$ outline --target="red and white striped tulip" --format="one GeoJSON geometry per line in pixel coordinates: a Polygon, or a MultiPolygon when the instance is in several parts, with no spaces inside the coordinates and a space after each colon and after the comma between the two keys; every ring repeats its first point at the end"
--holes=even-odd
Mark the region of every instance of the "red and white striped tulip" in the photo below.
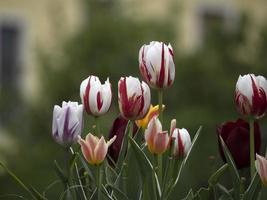
{"type": "Polygon", "coordinates": [[[151,98],[150,89],[148,85],[144,82],[140,82],[138,78],[136,78],[129,76],[131,77],[123,77],[119,80],[118,85],[118,100],[120,112],[123,117],[130,120],[136,120],[144,118],[147,113],[149,110],[151,102],[151,98]]]}
{"type": "Polygon", "coordinates": [[[166,131],[162,131],[162,127],[161,123],[157,117],[158,116],[154,116],[150,121],[146,130],[145,131],[145,138],[149,151],[154,154],[161,154],[165,152],[168,148],[169,140],[168,132],[166,131]]]}
{"type": "Polygon", "coordinates": [[[191,140],[190,135],[186,129],[185,128],[181,128],[183,129],[176,128],[176,121],[174,118],[171,123],[171,130],[172,148],[172,155],[176,158],[181,158],[181,159],[185,158],[189,151],[191,146],[191,140]]]}
{"type": "Polygon", "coordinates": [[[88,78],[83,81],[82,82],[80,86],[80,96],[86,112],[91,115],[96,116],[100,116],[106,113],[109,109],[111,105],[112,97],[111,85],[108,78],[107,79],[103,85],[101,83],[98,77],[96,76],[89,76],[88,78]]]}
{"type": "Polygon", "coordinates": [[[107,143],[102,135],[102,137],[100,139],[90,133],[86,136],[86,138],[84,141],[80,136],[79,139],[79,144],[81,145],[81,149],[83,154],[85,158],[89,163],[94,165],[98,165],[101,163],[102,163],[106,156],[108,149],[109,146],[116,140],[116,136],[112,137],[107,143]]]}
{"type": "Polygon", "coordinates": [[[150,87],[158,89],[162,89],[170,87],[173,83],[175,78],[175,71],[174,56],[172,46],[169,44],[168,46],[162,42],[153,41],[148,45],[143,45],[139,51],[139,69],[142,76],[146,83],[148,83],[150,87]]]}
{"type": "Polygon", "coordinates": [[[77,142],[78,136],[82,134],[81,133],[83,128],[83,105],[79,105],[78,102],[64,102],[63,100],[62,106],[63,107],[61,107],[57,105],[54,106],[53,114],[52,131],[52,135],[55,141],[61,145],[66,146],[70,146],[74,143],[77,142]]]}
{"type": "Polygon", "coordinates": [[[235,99],[236,106],[241,115],[246,116],[253,116],[256,118],[261,118],[265,114],[267,107],[267,80],[262,76],[256,76],[253,74],[248,74],[243,76],[239,76],[238,80],[236,84],[235,99]]]}
{"type": "Polygon", "coordinates": [[[267,188],[267,160],[263,157],[257,154],[256,153],[256,157],[255,166],[257,171],[262,181],[263,185],[265,185],[267,188]]]}

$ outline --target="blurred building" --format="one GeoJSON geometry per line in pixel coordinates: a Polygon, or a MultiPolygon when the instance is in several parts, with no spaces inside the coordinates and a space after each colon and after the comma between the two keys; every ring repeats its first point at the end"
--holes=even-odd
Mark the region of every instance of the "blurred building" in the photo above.
{"type": "Polygon", "coordinates": [[[8,90],[15,90],[21,93],[22,97],[27,100],[34,99],[35,94],[37,94],[39,82],[38,75],[38,54],[41,52],[48,52],[54,54],[60,53],[60,44],[77,29],[81,26],[83,15],[81,1],[77,0],[1,0],[0,3],[0,84],[1,92],[8,90]]]}
{"type": "Polygon", "coordinates": [[[258,39],[257,31],[264,22],[265,24],[267,17],[267,2],[263,0],[257,0],[253,1],[247,0],[173,0],[154,0],[153,2],[141,0],[122,0],[123,4],[126,4],[126,9],[123,11],[128,15],[137,18],[138,20],[153,19],[158,20],[167,19],[171,20],[176,25],[177,35],[177,39],[174,43],[175,48],[180,48],[182,52],[189,53],[195,50],[205,42],[205,38],[210,27],[214,23],[220,23],[224,28],[230,32],[239,27],[240,19],[245,12],[249,17],[251,28],[248,36],[252,42],[258,39]]]}

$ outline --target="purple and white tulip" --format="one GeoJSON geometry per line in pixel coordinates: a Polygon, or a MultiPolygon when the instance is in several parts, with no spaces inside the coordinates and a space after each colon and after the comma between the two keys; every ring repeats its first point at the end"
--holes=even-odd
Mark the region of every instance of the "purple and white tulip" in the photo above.
{"type": "Polygon", "coordinates": [[[267,107],[267,80],[262,76],[256,76],[253,74],[248,74],[243,76],[239,76],[238,80],[236,84],[235,99],[236,106],[241,115],[246,116],[253,116],[256,118],[261,118],[265,114],[267,107]]]}
{"type": "Polygon", "coordinates": [[[144,82],[140,82],[138,78],[136,78],[129,76],[131,77],[123,77],[119,80],[118,85],[118,95],[119,107],[121,115],[125,118],[131,120],[135,120],[142,119],[146,115],[149,110],[151,102],[151,98],[150,89],[148,85],[144,82]]]}
{"type": "Polygon", "coordinates": [[[79,105],[78,102],[64,102],[63,100],[62,106],[63,107],[61,107],[57,105],[54,106],[53,114],[52,131],[52,135],[55,141],[61,145],[66,146],[71,146],[72,144],[77,142],[78,136],[80,136],[83,128],[83,105],[79,105]]]}
{"type": "Polygon", "coordinates": [[[89,76],[88,78],[83,81],[82,82],[80,86],[80,96],[86,112],[91,115],[96,116],[100,116],[106,113],[109,109],[111,105],[112,100],[112,96],[111,85],[108,78],[105,82],[106,83],[102,85],[98,77],[94,76],[89,76]]]}
{"type": "Polygon", "coordinates": [[[174,118],[171,123],[171,138],[173,142],[172,143],[172,155],[176,158],[181,158],[181,159],[185,158],[189,151],[191,146],[191,140],[190,135],[186,129],[184,128],[181,129],[177,128],[176,127],[176,121],[174,118]]]}
{"type": "Polygon", "coordinates": [[[170,87],[173,83],[175,78],[175,66],[173,58],[174,57],[173,50],[170,44],[168,46],[162,42],[153,41],[148,45],[143,45],[139,51],[139,66],[140,72],[142,76],[146,83],[148,83],[150,87],[158,89],[162,89],[170,87]]]}

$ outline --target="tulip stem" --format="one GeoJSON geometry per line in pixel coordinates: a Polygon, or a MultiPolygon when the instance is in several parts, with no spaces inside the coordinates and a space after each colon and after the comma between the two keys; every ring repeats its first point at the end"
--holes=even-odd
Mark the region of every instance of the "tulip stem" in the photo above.
{"type": "Polygon", "coordinates": [[[100,200],[101,200],[101,194],[102,180],[101,165],[101,164],[97,166],[97,199],[100,200]]]}
{"type": "Polygon", "coordinates": [[[254,141],[254,121],[251,117],[249,120],[250,134],[250,169],[251,179],[252,181],[255,171],[255,149],[254,144],[255,146],[254,141]]]}
{"type": "Polygon", "coordinates": [[[159,89],[161,90],[158,90],[158,97],[159,111],[159,119],[163,125],[163,90],[159,89]]]}
{"type": "Polygon", "coordinates": [[[157,199],[156,188],[156,183],[154,174],[158,174],[156,173],[158,169],[156,168],[158,168],[157,157],[156,155],[153,155],[153,164],[152,179],[152,185],[154,194],[152,195],[154,195],[154,199],[157,199]]]}
{"type": "Polygon", "coordinates": [[[100,128],[99,117],[94,117],[95,119],[96,133],[96,134],[99,138],[101,133],[100,132],[100,128]]]}
{"type": "Polygon", "coordinates": [[[65,183],[65,190],[67,191],[66,194],[66,198],[67,200],[71,199],[71,194],[69,188],[69,179],[70,175],[69,171],[70,173],[69,168],[69,159],[70,161],[69,154],[69,149],[70,148],[66,147],[64,149],[64,157],[66,172],[66,177],[67,179],[65,183]]]}

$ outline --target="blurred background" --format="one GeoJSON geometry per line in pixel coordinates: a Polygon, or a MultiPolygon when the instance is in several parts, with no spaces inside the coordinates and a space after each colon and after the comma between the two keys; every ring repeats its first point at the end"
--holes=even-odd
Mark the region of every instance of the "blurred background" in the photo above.
{"type": "MultiPolygon", "coordinates": [[[[218,153],[216,127],[224,121],[234,120],[238,118],[233,99],[235,84],[239,74],[255,73],[267,76],[267,2],[263,0],[183,0],[60,0],[0,0],[0,160],[28,184],[35,186],[40,191],[47,190],[48,199],[58,199],[62,189],[59,183],[50,188],[48,186],[58,179],[54,171],[53,160],[62,161],[63,149],[51,139],[51,127],[53,106],[65,100],[80,101],[79,92],[80,82],[92,74],[99,76],[102,82],[109,76],[111,82],[114,96],[113,106],[108,114],[102,118],[103,134],[107,134],[114,118],[118,115],[117,94],[117,82],[121,76],[131,75],[140,77],[138,66],[138,53],[141,46],[155,40],[172,44],[175,53],[176,77],[173,87],[164,91],[165,116],[164,129],[168,129],[170,120],[176,118],[178,127],[187,128],[193,137],[199,126],[204,125],[200,138],[198,154],[194,158],[184,182],[186,189],[180,192],[182,198],[190,188],[196,189],[207,184],[207,178],[222,163],[218,153]]],[[[25,194],[0,168],[0,196],[6,194],[25,194]]],[[[85,116],[86,122],[84,136],[93,124],[93,118],[85,116]]],[[[265,117],[260,123],[263,137],[267,130],[265,117]]],[[[157,95],[152,92],[153,104],[157,103],[157,95]]],[[[1,196],[2,199],[14,199],[14,197],[1,196]]],[[[265,149],[265,141],[261,147],[265,149]]]]}

